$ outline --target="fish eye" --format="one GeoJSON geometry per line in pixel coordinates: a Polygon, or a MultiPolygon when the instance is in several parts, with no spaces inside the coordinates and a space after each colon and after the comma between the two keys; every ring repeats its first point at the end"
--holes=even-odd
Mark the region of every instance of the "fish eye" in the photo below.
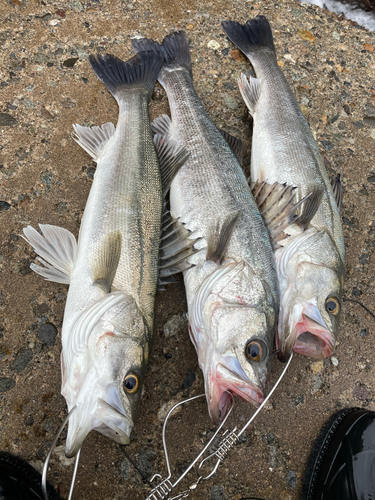
{"type": "Polygon", "coordinates": [[[267,350],[267,348],[263,341],[256,339],[257,340],[252,340],[247,343],[245,350],[245,354],[248,360],[250,361],[259,362],[264,360],[267,350]]]}
{"type": "Polygon", "coordinates": [[[126,376],[123,385],[125,392],[129,393],[130,394],[134,394],[138,391],[139,385],[139,378],[137,374],[131,373],[126,376]]]}
{"type": "Polygon", "coordinates": [[[339,313],[340,309],[340,304],[339,300],[335,297],[329,297],[326,301],[325,306],[327,311],[332,314],[335,315],[336,315],[339,313]]]}

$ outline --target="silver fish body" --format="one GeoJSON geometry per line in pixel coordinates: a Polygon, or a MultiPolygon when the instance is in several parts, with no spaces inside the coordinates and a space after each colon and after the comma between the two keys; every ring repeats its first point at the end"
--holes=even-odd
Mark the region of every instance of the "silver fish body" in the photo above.
{"type": "Polygon", "coordinates": [[[140,395],[152,340],[154,299],[156,294],[158,274],[158,258],[162,209],[162,186],[160,170],[153,142],[148,112],[148,105],[154,83],[162,62],[162,55],[143,53],[126,63],[112,56],[89,58],[94,70],[111,91],[119,104],[119,116],[116,130],[112,123],[90,129],[75,125],[76,141],[97,161],[97,168],[84,213],[77,245],[71,233],[52,226],[41,226],[45,238],[29,227],[24,230],[27,239],[43,259],[44,268],[33,265],[35,271],[53,281],[58,281],[58,263],[64,274],[59,281],[70,283],[62,331],[62,392],[70,409],[75,408],[70,418],[66,447],[66,456],[75,456],[89,431],[94,429],[123,444],[127,444],[138,412],[140,395]],[[111,68],[119,68],[122,81],[117,81],[111,68]],[[137,81],[137,67],[144,70],[142,78],[137,81]],[[68,251],[67,240],[74,250],[68,251]],[[65,253],[70,259],[60,257],[65,253]],[[50,260],[53,253],[57,258],[50,260]]]}
{"type": "Polygon", "coordinates": [[[281,350],[280,358],[287,358],[292,349],[299,353],[318,358],[330,356],[334,347],[338,327],[345,270],[345,252],[340,212],[318,147],[286,79],[278,66],[269,22],[263,16],[259,16],[243,25],[230,21],[223,22],[223,26],[229,38],[246,54],[255,70],[256,78],[243,76],[239,82],[241,92],[254,120],[251,162],[251,180],[265,181],[271,185],[275,182],[297,187],[297,199],[311,194],[310,217],[306,216],[306,223],[302,225],[302,218],[287,230],[288,237],[281,241],[281,248],[276,250],[275,257],[280,287],[280,310],[277,337],[277,345],[281,350]]]}
{"type": "MultiPolygon", "coordinates": [[[[195,246],[201,250],[188,260],[195,266],[183,273],[188,305],[190,335],[197,351],[200,366],[204,374],[206,393],[210,415],[214,422],[219,422],[225,416],[229,396],[226,391],[230,390],[255,405],[262,401],[268,371],[279,302],[276,275],[271,244],[268,233],[248,185],[240,164],[220,132],[212,123],[202,105],[193,85],[188,42],[183,33],[175,33],[165,38],[163,44],[166,54],[166,60],[158,78],[166,90],[172,115],[172,122],[165,116],[154,121],[154,130],[159,131],[167,129],[169,134],[189,152],[189,159],[177,174],[171,185],[170,202],[172,215],[200,240],[195,246]],[[210,250],[220,239],[225,228],[231,226],[231,220],[235,220],[229,235],[226,248],[217,259],[209,257],[210,250]]],[[[133,45],[136,49],[141,42],[137,41],[133,45]]]]}

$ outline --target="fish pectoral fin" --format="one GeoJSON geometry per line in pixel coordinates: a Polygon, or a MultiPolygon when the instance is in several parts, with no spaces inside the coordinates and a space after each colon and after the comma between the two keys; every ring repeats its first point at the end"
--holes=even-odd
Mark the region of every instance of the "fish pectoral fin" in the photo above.
{"type": "Polygon", "coordinates": [[[286,185],[279,183],[269,184],[265,181],[261,182],[257,181],[250,184],[252,193],[261,213],[271,237],[274,250],[279,247],[279,241],[285,238],[284,230],[292,223],[299,219],[303,215],[298,215],[298,210],[301,205],[305,204],[311,195],[309,195],[296,203],[295,199],[297,192],[296,187],[286,185]]]}
{"type": "Polygon", "coordinates": [[[184,165],[189,156],[189,154],[185,148],[181,146],[167,135],[160,135],[158,132],[154,137],[154,145],[158,158],[161,176],[163,195],[165,197],[175,176],[180,168],[184,165]]]}
{"type": "Polygon", "coordinates": [[[77,249],[77,243],[73,234],[67,230],[56,226],[39,224],[42,235],[31,226],[28,226],[23,230],[24,236],[22,236],[33,248],[35,252],[39,255],[38,259],[45,267],[34,264],[30,266],[33,271],[42,276],[49,281],[66,284],[70,284],[70,275],[76,263],[77,249]]]}
{"type": "Polygon", "coordinates": [[[98,162],[100,156],[106,145],[115,133],[115,127],[113,123],[109,122],[102,125],[103,126],[85,127],[78,124],[73,125],[74,131],[72,135],[73,139],[92,157],[95,162],[98,162]]]}
{"type": "Polygon", "coordinates": [[[163,211],[161,235],[159,254],[159,289],[164,290],[163,285],[176,282],[171,276],[190,269],[193,265],[188,261],[189,257],[198,251],[194,245],[202,238],[190,238],[192,232],[186,228],[184,224],[178,219],[173,218],[168,208],[165,206],[163,211]]]}
{"type": "Polygon", "coordinates": [[[240,164],[241,166],[243,162],[243,144],[241,140],[221,129],[218,129],[228,144],[230,148],[236,157],[240,164]]]}
{"type": "Polygon", "coordinates": [[[221,224],[220,221],[216,221],[215,227],[211,228],[210,232],[207,239],[208,244],[207,245],[206,259],[218,263],[220,263],[223,257],[228,246],[236,224],[240,215],[240,212],[236,212],[235,214],[230,214],[221,224]]]}
{"type": "Polygon", "coordinates": [[[308,225],[311,221],[315,215],[320,205],[323,195],[323,189],[317,189],[314,191],[312,191],[310,195],[306,197],[302,207],[301,214],[295,220],[300,224],[306,229],[308,225]]]}
{"type": "Polygon", "coordinates": [[[251,115],[254,115],[255,107],[260,95],[260,89],[261,81],[259,78],[255,78],[241,73],[241,77],[238,81],[239,88],[244,101],[251,115]]]}
{"type": "Polygon", "coordinates": [[[342,205],[343,191],[342,179],[342,175],[341,173],[336,176],[330,178],[330,181],[334,196],[340,213],[341,214],[342,205]]]}
{"type": "Polygon", "coordinates": [[[109,292],[117,270],[121,254],[121,240],[122,238],[120,230],[114,230],[103,237],[101,241],[98,244],[91,259],[92,277],[94,284],[102,288],[105,292],[109,292]]]}
{"type": "Polygon", "coordinates": [[[169,134],[171,126],[171,120],[168,115],[164,114],[155,119],[151,124],[152,132],[155,134],[159,134],[165,136],[169,134]]]}

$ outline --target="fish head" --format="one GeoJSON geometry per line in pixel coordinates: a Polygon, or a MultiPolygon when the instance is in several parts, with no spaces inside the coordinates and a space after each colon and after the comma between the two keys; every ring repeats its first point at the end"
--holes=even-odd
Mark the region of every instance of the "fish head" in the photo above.
{"type": "MultiPolygon", "coordinates": [[[[339,323],[343,287],[344,267],[341,258],[333,241],[326,231],[314,231],[295,251],[284,264],[284,273],[278,272],[280,284],[280,309],[276,345],[280,349],[279,358],[283,361],[287,360],[292,350],[303,355],[318,359],[324,359],[331,356],[334,348],[339,323]]],[[[283,248],[276,251],[276,263],[279,271],[282,257],[283,248]]]]}
{"type": "Polygon", "coordinates": [[[223,275],[221,267],[212,275],[210,285],[202,283],[202,289],[206,288],[205,297],[199,297],[202,290],[198,291],[197,298],[202,310],[193,309],[193,313],[190,317],[190,332],[197,350],[199,360],[205,379],[205,389],[210,416],[215,424],[223,420],[230,406],[231,397],[228,391],[237,395],[255,406],[259,406],[264,400],[264,392],[271,360],[271,353],[278,306],[262,281],[254,275],[245,263],[239,264],[230,264],[223,275]],[[198,317],[198,322],[194,312],[198,317]]]}
{"type": "Polygon", "coordinates": [[[68,402],[69,410],[75,405],[75,409],[70,417],[66,445],[66,455],[70,457],[75,456],[89,432],[94,429],[121,444],[129,444],[135,418],[138,416],[143,383],[148,359],[148,343],[141,340],[147,338],[147,327],[142,315],[133,301],[126,304],[120,304],[108,311],[95,325],[90,335],[85,363],[86,367],[84,375],[77,379],[79,386],[74,398],[68,398],[65,390],[64,395],[68,402]]]}

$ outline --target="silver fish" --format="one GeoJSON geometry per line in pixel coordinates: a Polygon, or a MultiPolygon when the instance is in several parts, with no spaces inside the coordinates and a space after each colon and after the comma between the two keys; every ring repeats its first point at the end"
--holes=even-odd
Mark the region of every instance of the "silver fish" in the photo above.
{"type": "Polygon", "coordinates": [[[281,246],[275,253],[280,290],[280,310],[277,333],[277,346],[281,349],[280,358],[285,360],[293,350],[299,353],[316,358],[325,358],[331,355],[335,344],[341,308],[341,302],[345,271],[345,251],[340,213],[341,203],[341,176],[330,181],[317,145],[309,127],[283,74],[278,65],[270,25],[265,17],[258,16],[244,25],[231,21],[221,23],[230,40],[238,46],[249,59],[256,73],[256,79],[242,74],[239,84],[242,95],[254,119],[251,165],[251,180],[256,181],[265,181],[271,185],[275,182],[297,187],[297,200],[311,194],[304,205],[299,218],[288,230],[288,237],[279,242],[281,246]]]}
{"type": "MultiPolygon", "coordinates": [[[[154,131],[161,133],[167,132],[189,152],[189,159],[177,174],[171,185],[170,200],[171,212],[174,220],[192,232],[194,237],[202,239],[194,246],[201,250],[188,260],[195,266],[183,272],[188,304],[190,335],[197,352],[200,366],[204,374],[206,394],[210,416],[216,424],[226,415],[230,395],[225,391],[229,390],[256,406],[262,402],[268,373],[279,304],[277,280],[270,238],[257,206],[253,198],[239,161],[229,145],[241,157],[241,142],[230,136],[222,134],[211,121],[203,107],[193,85],[189,46],[186,36],[182,32],[169,35],[164,39],[165,61],[158,78],[167,92],[173,121],[165,115],[154,121],[154,131]]],[[[147,50],[159,45],[150,39],[132,40],[134,50],[147,50]]]]}
{"type": "Polygon", "coordinates": [[[148,106],[155,81],[163,60],[163,53],[143,52],[126,62],[110,55],[90,57],[91,66],[116,99],[120,107],[117,128],[110,122],[99,127],[88,128],[74,125],[76,142],[92,156],[97,165],[94,181],[87,202],[79,233],[78,244],[70,231],[54,226],[40,225],[43,236],[30,226],[24,229],[25,238],[32,245],[44,267],[32,264],[32,269],[49,280],[70,285],[67,300],[62,331],[62,393],[67,402],[69,411],[76,406],[70,418],[65,452],[69,458],[77,453],[89,431],[94,429],[122,444],[127,444],[139,409],[139,402],[153,336],[154,299],[157,288],[160,233],[163,199],[163,191],[184,159],[183,151],[159,136],[155,137],[155,144],[161,147],[163,162],[159,167],[151,133],[148,106]]]}

